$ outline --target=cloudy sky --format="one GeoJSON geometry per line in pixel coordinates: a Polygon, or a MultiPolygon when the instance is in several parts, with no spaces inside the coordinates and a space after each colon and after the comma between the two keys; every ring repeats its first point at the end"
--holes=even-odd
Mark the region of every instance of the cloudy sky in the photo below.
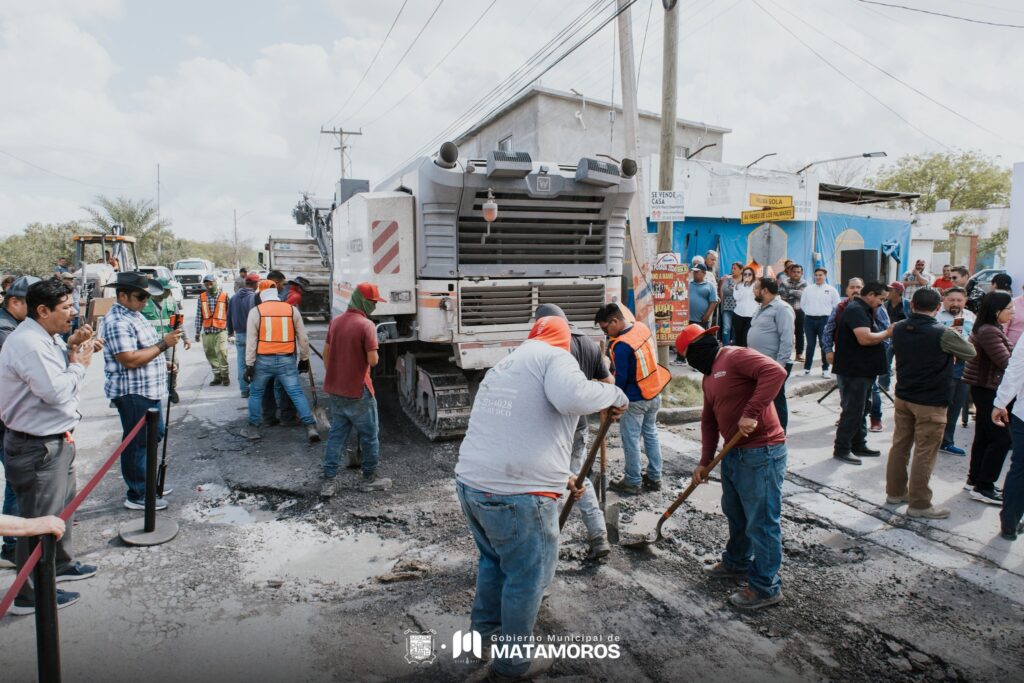
{"type": "MultiPolygon", "coordinates": [[[[117,0],[0,0],[0,235],[16,232],[32,221],[63,221],[84,217],[81,207],[98,194],[156,199],[156,164],[161,168],[161,210],[182,236],[205,239],[228,235],[236,208],[242,234],[262,241],[268,229],[291,226],[290,210],[302,190],[328,197],[338,174],[338,154],[320,126],[362,129],[364,136],[350,139],[353,175],[377,181],[437,138],[589,6],[592,0],[440,0],[408,0],[388,40],[382,43],[404,0],[180,0],[170,3],[117,0]]],[[[678,115],[733,128],[724,145],[725,161],[744,164],[767,152],[778,152],[770,166],[793,170],[809,160],[884,149],[891,156],[956,148],[982,150],[1007,164],[1024,159],[1023,111],[1024,33],[1019,29],[969,23],[851,0],[682,0],[678,115]]],[[[596,99],[621,98],[612,23],[542,77],[543,86],[576,90],[596,99]]],[[[663,11],[658,0],[637,0],[632,10],[636,56],[640,63],[640,107],[659,109],[663,11]]],[[[1024,25],[1024,3],[1014,0],[892,0],[902,4],[991,22],[1024,25]]]]}

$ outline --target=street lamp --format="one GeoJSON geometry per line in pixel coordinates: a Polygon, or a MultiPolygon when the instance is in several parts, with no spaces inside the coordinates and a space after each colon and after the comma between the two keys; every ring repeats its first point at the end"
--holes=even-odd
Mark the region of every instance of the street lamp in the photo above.
{"type": "Polygon", "coordinates": [[[871,152],[821,160],[811,162],[794,173],[800,174],[812,166],[819,164],[843,161],[861,158],[878,158],[887,156],[886,152],[882,151],[878,152],[871,152]]]}
{"type": "Polygon", "coordinates": [[[761,156],[756,159],[746,166],[744,170],[747,170],[765,158],[777,155],[777,153],[768,153],[761,156]]]}
{"type": "Polygon", "coordinates": [[[717,146],[717,143],[711,143],[703,145],[694,152],[686,156],[685,159],[689,160],[696,156],[705,149],[717,146]]]}

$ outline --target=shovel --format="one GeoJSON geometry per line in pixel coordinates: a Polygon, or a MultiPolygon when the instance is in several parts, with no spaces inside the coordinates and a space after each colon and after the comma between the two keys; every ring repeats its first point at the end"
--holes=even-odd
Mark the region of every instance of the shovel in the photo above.
{"type": "Polygon", "coordinates": [[[318,424],[324,428],[329,427],[330,423],[325,410],[319,405],[318,394],[312,367],[310,367],[307,372],[308,378],[310,383],[314,417],[318,424]]]}
{"type": "MultiPolygon", "coordinates": [[[[697,479],[691,478],[690,484],[676,499],[661,516],[657,523],[654,538],[649,537],[636,541],[622,543],[623,547],[641,549],[663,540],[662,529],[665,522],[695,490],[698,485],[697,479]]],[[[725,456],[743,437],[739,431],[724,445],[722,449],[708,465],[707,472],[710,473],[721,461],[725,456]]]]}
{"type": "MultiPolygon", "coordinates": [[[[602,418],[597,436],[591,445],[586,458],[579,473],[576,474],[577,486],[584,486],[587,478],[592,470],[598,452],[604,443],[606,435],[610,427],[612,420],[610,412],[606,412],[602,418]]],[[[575,503],[575,496],[569,495],[560,515],[559,520],[559,529],[562,529],[575,503]]]]}

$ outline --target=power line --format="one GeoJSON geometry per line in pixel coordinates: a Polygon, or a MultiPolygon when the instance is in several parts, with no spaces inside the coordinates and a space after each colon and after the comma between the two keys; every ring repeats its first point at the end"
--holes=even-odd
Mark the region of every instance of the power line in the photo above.
{"type": "MultiPolygon", "coordinates": [[[[653,11],[654,0],[650,0],[649,9],[645,26],[641,48],[637,64],[637,74],[636,78],[638,85],[640,80],[640,76],[647,39],[650,22],[653,11]]],[[[614,78],[614,68],[613,70],[613,80],[614,78]]],[[[613,94],[614,92],[614,83],[613,85],[613,94]]],[[[614,63],[614,56],[613,58],[613,65],[614,63]]]]}
{"type": "Polygon", "coordinates": [[[382,88],[396,71],[421,37],[436,15],[446,0],[439,0],[436,6],[419,31],[394,66],[377,87],[364,101],[351,116],[353,118],[358,115],[373,98],[382,88]]]}
{"type": "Polygon", "coordinates": [[[350,92],[348,97],[338,110],[327,120],[328,124],[336,118],[348,104],[352,99],[358,89],[362,84],[378,58],[382,52],[383,48],[399,20],[409,0],[404,0],[386,34],[378,47],[377,51],[356,85],[350,92]]]}
{"type": "Polygon", "coordinates": [[[493,0],[454,44],[451,48],[424,76],[418,83],[389,108],[377,116],[361,126],[361,128],[370,126],[386,116],[399,106],[410,96],[427,80],[431,77],[434,73],[472,32],[480,22],[490,11],[496,4],[498,0],[493,0]]]}
{"type": "Polygon", "coordinates": [[[142,185],[124,186],[114,186],[92,183],[61,174],[17,156],[0,148],[0,154],[13,159],[23,164],[53,176],[67,181],[86,186],[104,189],[114,189],[118,190],[131,189],[142,185]]]}
{"type": "Polygon", "coordinates": [[[1024,29],[1024,25],[1002,23],[976,19],[968,17],[953,15],[935,11],[918,8],[902,5],[880,2],[876,0],[856,0],[861,3],[899,9],[952,19],[972,23],[1000,27],[1019,29],[1024,29]]]}
{"type": "Polygon", "coordinates": [[[756,6],[773,21],[830,68],[867,95],[917,132],[943,147],[949,149],[948,145],[929,134],[914,124],[895,109],[840,69],[802,39],[788,27],[771,13],[757,0],[750,0],[756,6]]]}
{"type": "Polygon", "coordinates": [[[875,64],[855,51],[847,47],[798,15],[788,9],[777,2],[773,2],[774,5],[824,37],[831,42],[858,59],[936,105],[976,127],[997,137],[1003,138],[1000,134],[971,119],[970,118],[924,92],[885,69],[875,64]]]}

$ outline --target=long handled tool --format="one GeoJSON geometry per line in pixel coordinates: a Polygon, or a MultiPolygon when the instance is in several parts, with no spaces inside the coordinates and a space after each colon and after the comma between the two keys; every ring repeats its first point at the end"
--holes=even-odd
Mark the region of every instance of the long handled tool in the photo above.
{"type": "Polygon", "coordinates": [[[310,366],[307,371],[308,378],[310,382],[314,416],[318,424],[324,427],[330,426],[329,420],[323,407],[319,406],[318,393],[317,388],[313,372],[310,366]]]}
{"type": "MultiPolygon", "coordinates": [[[[599,450],[604,441],[612,421],[611,411],[605,413],[602,418],[597,436],[591,445],[586,458],[579,473],[576,474],[576,478],[577,486],[581,487],[585,485],[585,482],[592,469],[599,450]]],[[[559,529],[563,527],[575,503],[575,495],[569,495],[560,515],[559,520],[559,529]]]]}
{"type": "MultiPolygon", "coordinates": [[[[165,414],[165,420],[161,462],[158,469],[157,488],[157,497],[162,499],[166,482],[168,443],[169,441],[169,429],[171,410],[171,392],[169,392],[165,414]]],[[[181,328],[183,315],[178,314],[171,314],[172,329],[177,330],[181,328]]],[[[175,373],[176,354],[177,344],[171,349],[171,371],[175,373]]],[[[168,381],[173,381],[170,377],[168,381]]]]}
{"type": "MultiPolygon", "coordinates": [[[[623,543],[623,547],[636,548],[642,548],[663,540],[662,529],[664,524],[698,486],[698,481],[692,477],[689,485],[659,518],[653,538],[649,537],[633,542],[623,543]]],[[[707,471],[709,474],[744,436],[738,431],[723,447],[708,466],[707,471]]]]}

